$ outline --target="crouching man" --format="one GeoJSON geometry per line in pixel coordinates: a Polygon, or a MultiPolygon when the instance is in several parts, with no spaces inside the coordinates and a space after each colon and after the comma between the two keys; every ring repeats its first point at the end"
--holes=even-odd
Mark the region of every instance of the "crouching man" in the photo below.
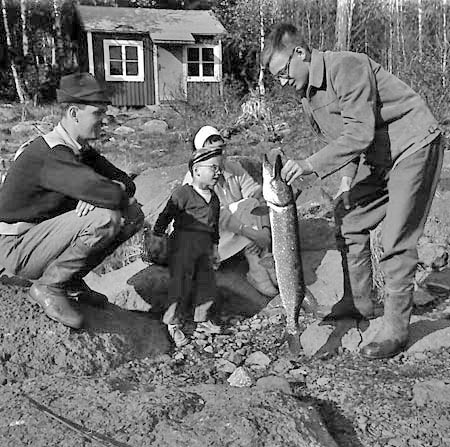
{"type": "Polygon", "coordinates": [[[73,298],[99,307],[107,302],[106,296],[91,290],[82,278],[99,264],[121,244],[138,231],[143,223],[143,214],[134,197],[135,186],[129,176],[114,166],[87,144],[90,140],[98,137],[104,112],[109,101],[103,89],[91,74],[81,73],[63,77],[57,95],[58,102],[64,104],[64,111],[60,123],[47,135],[35,139],[19,150],[0,190],[0,264],[15,275],[34,281],[28,295],[31,301],[40,305],[48,317],[72,328],[81,328],[83,321],[82,315],[71,303],[73,298]]]}

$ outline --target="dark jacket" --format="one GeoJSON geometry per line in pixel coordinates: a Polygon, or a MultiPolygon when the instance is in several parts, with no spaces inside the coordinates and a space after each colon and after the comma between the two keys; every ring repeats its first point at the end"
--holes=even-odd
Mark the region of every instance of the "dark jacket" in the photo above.
{"type": "MultiPolygon", "coordinates": [[[[0,223],[5,224],[38,223],[74,209],[80,200],[102,208],[118,210],[124,208],[128,205],[128,198],[134,195],[135,187],[131,179],[122,171],[115,167],[93,149],[89,147],[82,149],[77,155],[69,146],[62,144],[49,145],[45,137],[38,137],[27,145],[12,165],[0,190],[0,223]],[[117,183],[112,180],[117,180],[125,185],[125,190],[117,183]]],[[[14,232],[1,231],[5,234],[14,234],[14,232]]]]}
{"type": "Polygon", "coordinates": [[[220,203],[218,197],[214,191],[211,191],[211,199],[208,204],[204,198],[199,195],[191,185],[186,184],[175,188],[163,211],[161,212],[154,225],[153,231],[159,235],[163,234],[166,230],[169,224],[174,220],[174,232],[182,231],[205,232],[211,234],[211,239],[214,244],[218,244],[219,238],[219,223],[220,203]]]}
{"type": "MultiPolygon", "coordinates": [[[[363,155],[366,162],[370,165],[390,168],[403,157],[423,147],[439,135],[438,123],[421,97],[407,85],[364,54],[349,52],[321,52],[313,50],[311,58],[308,88],[303,103],[304,110],[313,128],[321,139],[328,144],[322,149],[308,158],[315,171],[320,177],[324,177],[338,170],[363,155]]],[[[351,176],[355,169],[350,166],[348,170],[351,176]]]]}

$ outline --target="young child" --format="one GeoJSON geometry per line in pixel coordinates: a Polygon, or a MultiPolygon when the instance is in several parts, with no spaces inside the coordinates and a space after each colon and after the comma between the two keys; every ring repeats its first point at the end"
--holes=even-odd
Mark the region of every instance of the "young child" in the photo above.
{"type": "Polygon", "coordinates": [[[220,204],[218,198],[213,189],[219,178],[222,164],[221,149],[212,147],[193,152],[189,164],[189,169],[193,178],[192,184],[175,188],[164,209],[159,216],[154,226],[153,233],[157,236],[162,236],[170,223],[174,220],[174,230],[169,239],[168,255],[170,278],[168,293],[170,305],[163,317],[163,321],[168,327],[168,331],[176,346],[183,346],[189,342],[182,330],[182,316],[187,309],[191,296],[194,307],[194,320],[197,324],[196,331],[212,334],[221,332],[221,328],[208,320],[208,313],[216,298],[215,274],[213,265],[218,262],[218,245],[219,235],[218,228],[220,204]]]}

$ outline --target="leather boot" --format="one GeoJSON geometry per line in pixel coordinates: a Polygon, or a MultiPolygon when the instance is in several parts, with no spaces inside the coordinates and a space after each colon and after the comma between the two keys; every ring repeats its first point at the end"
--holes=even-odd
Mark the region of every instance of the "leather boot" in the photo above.
{"type": "Polygon", "coordinates": [[[84,280],[78,278],[74,279],[65,285],[67,295],[71,298],[77,299],[78,302],[101,308],[105,307],[109,302],[107,296],[101,293],[91,289],[85,282],[84,280]]]}
{"type": "Polygon", "coordinates": [[[392,357],[403,351],[407,344],[409,332],[409,325],[413,304],[413,291],[407,291],[409,292],[390,293],[385,297],[383,324],[379,331],[371,342],[360,350],[362,356],[368,359],[380,359],[392,357]]]}
{"type": "Polygon", "coordinates": [[[48,317],[55,321],[59,322],[66,326],[76,329],[79,329],[82,325],[83,321],[83,317],[81,313],[71,306],[70,301],[64,292],[64,290],[42,285],[33,284],[28,293],[30,301],[40,306],[48,317]]]}

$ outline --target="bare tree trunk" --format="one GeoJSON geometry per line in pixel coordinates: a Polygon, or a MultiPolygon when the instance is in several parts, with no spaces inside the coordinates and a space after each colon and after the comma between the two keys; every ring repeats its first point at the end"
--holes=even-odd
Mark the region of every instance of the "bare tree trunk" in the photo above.
{"type": "MultiPolygon", "coordinates": [[[[265,36],[264,25],[264,0],[259,0],[260,27],[260,54],[262,54],[264,47],[265,36]]],[[[265,96],[265,88],[263,79],[264,77],[264,67],[260,64],[259,74],[258,79],[258,89],[261,96],[265,96]]]]}
{"type": "Polygon", "coordinates": [[[59,5],[60,0],[53,0],[54,25],[55,47],[56,64],[61,72],[64,67],[64,59],[65,59],[63,38],[62,37],[61,24],[60,3],[59,5]]]}
{"type": "Polygon", "coordinates": [[[323,0],[320,0],[319,10],[320,32],[320,40],[319,49],[323,50],[325,43],[325,35],[323,25],[323,10],[322,12],[323,6],[323,0]]]}
{"type": "Polygon", "coordinates": [[[388,70],[391,74],[393,71],[393,57],[394,37],[393,15],[394,13],[394,1],[396,0],[389,0],[389,37],[388,58],[388,70]]]}
{"type": "Polygon", "coordinates": [[[28,35],[26,30],[27,20],[27,0],[20,0],[20,12],[21,16],[22,38],[22,43],[23,53],[24,57],[28,55],[29,49],[29,44],[28,35]]]}
{"type": "Polygon", "coordinates": [[[423,13],[422,4],[422,0],[418,0],[418,48],[419,58],[421,61],[423,52],[422,41],[422,21],[423,13]]]}
{"type": "Polygon", "coordinates": [[[355,0],[349,0],[347,14],[348,12],[347,27],[347,33],[346,50],[349,50],[351,47],[351,33],[352,25],[353,13],[355,4],[355,0]]]}
{"type": "Polygon", "coordinates": [[[337,0],[337,6],[335,28],[335,34],[336,38],[335,49],[338,51],[342,51],[350,49],[351,37],[351,32],[353,12],[354,8],[355,2],[354,0],[337,0]]]}
{"type": "Polygon", "coordinates": [[[447,0],[443,0],[443,45],[442,68],[442,85],[445,89],[447,85],[447,75],[446,77],[447,69],[447,62],[449,43],[447,37],[447,10],[446,12],[447,6],[447,0]]]}
{"type": "MultiPolygon", "coordinates": [[[[22,104],[26,103],[27,98],[22,86],[15,64],[11,58],[10,63],[11,69],[16,87],[16,91],[20,101],[22,104]]],[[[7,13],[6,4],[6,0],[1,0],[1,6],[6,37],[6,41],[8,50],[12,50],[12,46],[10,34],[7,13]]]]}
{"type": "Polygon", "coordinates": [[[342,51],[347,49],[347,45],[348,15],[347,0],[337,0],[336,20],[335,27],[335,40],[336,38],[335,49],[338,51],[342,51]]]}

